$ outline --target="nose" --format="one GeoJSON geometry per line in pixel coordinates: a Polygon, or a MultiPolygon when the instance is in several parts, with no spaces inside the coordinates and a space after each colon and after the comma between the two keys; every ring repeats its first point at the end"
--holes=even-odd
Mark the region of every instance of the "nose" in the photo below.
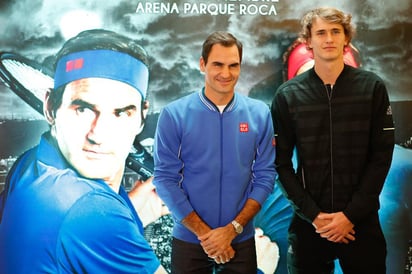
{"type": "Polygon", "coordinates": [[[326,41],[329,42],[333,41],[333,36],[331,32],[327,32],[326,35],[326,41]]]}
{"type": "Polygon", "coordinates": [[[223,66],[220,74],[221,74],[222,77],[227,78],[231,76],[231,74],[230,67],[228,66],[223,66]]]}
{"type": "Polygon", "coordinates": [[[90,130],[88,133],[87,138],[88,139],[90,143],[99,145],[103,143],[104,142],[104,138],[108,138],[107,137],[113,129],[111,125],[111,117],[107,115],[99,114],[97,114],[91,125],[90,130]]]}

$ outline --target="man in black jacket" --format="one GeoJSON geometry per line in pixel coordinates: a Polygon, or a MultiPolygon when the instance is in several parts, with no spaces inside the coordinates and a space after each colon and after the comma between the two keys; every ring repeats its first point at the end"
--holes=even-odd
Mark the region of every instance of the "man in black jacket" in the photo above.
{"type": "Polygon", "coordinates": [[[314,67],[280,86],[272,104],[272,112],[277,139],[276,154],[276,165],[281,186],[286,196],[292,203],[295,213],[289,229],[288,269],[290,273],[333,273],[334,259],[338,258],[344,273],[385,273],[386,244],[381,229],[378,216],[379,198],[391,161],[394,143],[394,129],[387,91],[383,81],[373,73],[354,68],[344,64],[343,56],[345,49],[350,43],[354,31],[351,25],[351,16],[333,8],[319,8],[309,12],[303,17],[300,37],[314,55],[314,67]],[[292,154],[296,152],[297,166],[293,167],[292,154]]]}

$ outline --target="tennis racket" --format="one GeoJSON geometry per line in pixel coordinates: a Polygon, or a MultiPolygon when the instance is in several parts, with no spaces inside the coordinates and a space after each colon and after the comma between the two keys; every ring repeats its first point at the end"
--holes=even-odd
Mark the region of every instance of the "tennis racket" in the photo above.
{"type": "MultiPolygon", "coordinates": [[[[53,71],[49,68],[39,63],[12,52],[0,52],[0,78],[5,84],[9,88],[24,101],[40,114],[43,115],[43,102],[46,92],[54,87],[53,71]]],[[[149,152],[141,145],[139,141],[135,141],[130,153],[126,161],[126,166],[138,174],[142,180],[146,180],[152,176],[154,168],[153,158],[149,152]]]]}

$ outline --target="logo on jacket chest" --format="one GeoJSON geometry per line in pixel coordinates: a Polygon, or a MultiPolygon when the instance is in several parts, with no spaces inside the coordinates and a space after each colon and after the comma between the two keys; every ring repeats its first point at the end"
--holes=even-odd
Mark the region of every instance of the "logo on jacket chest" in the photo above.
{"type": "Polygon", "coordinates": [[[239,125],[239,131],[241,132],[245,132],[243,133],[248,132],[249,132],[249,127],[247,122],[241,122],[239,125]]]}

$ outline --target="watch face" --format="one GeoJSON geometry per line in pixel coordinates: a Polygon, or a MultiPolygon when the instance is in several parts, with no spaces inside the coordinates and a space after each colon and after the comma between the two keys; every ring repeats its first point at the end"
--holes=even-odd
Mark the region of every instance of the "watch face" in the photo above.
{"type": "Polygon", "coordinates": [[[243,232],[243,228],[238,222],[234,221],[232,221],[232,225],[234,226],[236,233],[241,234],[243,232]]]}

